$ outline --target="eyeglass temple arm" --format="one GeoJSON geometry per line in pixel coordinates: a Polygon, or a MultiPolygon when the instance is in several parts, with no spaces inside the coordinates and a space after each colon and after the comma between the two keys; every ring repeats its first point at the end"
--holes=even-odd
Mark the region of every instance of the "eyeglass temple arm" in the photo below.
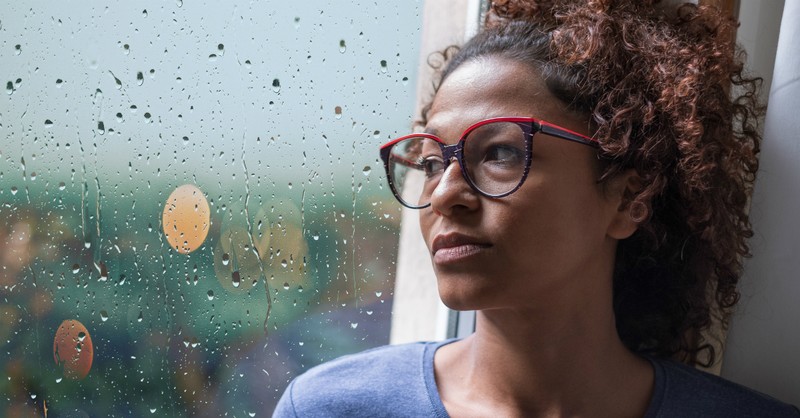
{"type": "Polygon", "coordinates": [[[387,158],[393,162],[398,163],[404,166],[413,168],[417,169],[421,169],[422,165],[415,161],[399,157],[395,155],[392,155],[387,158]]]}
{"type": "Polygon", "coordinates": [[[539,131],[544,134],[572,141],[591,146],[598,147],[599,143],[593,139],[577,133],[551,125],[546,122],[539,122],[539,131]]]}

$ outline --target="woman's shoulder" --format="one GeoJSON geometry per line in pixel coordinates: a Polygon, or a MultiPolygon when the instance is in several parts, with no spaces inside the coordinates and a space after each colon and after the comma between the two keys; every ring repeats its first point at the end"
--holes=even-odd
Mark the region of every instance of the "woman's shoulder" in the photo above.
{"type": "Polygon", "coordinates": [[[277,407],[274,417],[295,416],[302,417],[309,416],[391,416],[398,413],[419,410],[429,416],[430,406],[429,395],[426,384],[424,365],[426,349],[436,346],[438,343],[413,343],[375,348],[357,354],[347,355],[312,368],[296,378],[286,390],[277,407]]]}
{"type": "Polygon", "coordinates": [[[672,361],[651,358],[650,360],[656,371],[656,381],[652,404],[647,417],[695,416],[700,417],[789,417],[800,418],[800,410],[793,406],[780,401],[767,395],[712,374],[672,361]]]}

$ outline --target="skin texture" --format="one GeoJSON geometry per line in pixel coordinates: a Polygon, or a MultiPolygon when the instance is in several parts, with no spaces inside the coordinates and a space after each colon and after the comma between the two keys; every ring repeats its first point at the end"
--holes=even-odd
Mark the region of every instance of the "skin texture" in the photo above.
{"type": "MultiPolygon", "coordinates": [[[[650,364],[625,349],[616,332],[612,302],[612,277],[617,241],[631,235],[637,227],[625,197],[639,182],[631,171],[599,184],[599,169],[594,148],[539,134],[534,139],[533,161],[528,179],[516,193],[501,199],[488,199],[473,192],[461,175],[457,163],[451,163],[432,196],[431,206],[420,212],[420,224],[432,258],[440,295],[449,308],[479,310],[475,335],[439,349],[433,363],[440,394],[451,416],[508,416],[553,417],[580,416],[636,417],[644,414],[651,395],[654,375],[650,364]]],[[[429,112],[426,130],[454,144],[466,127],[485,118],[507,116],[532,116],[588,135],[588,117],[568,112],[564,105],[550,95],[534,69],[502,58],[482,57],[463,64],[445,80],[438,91],[429,112]]]]}

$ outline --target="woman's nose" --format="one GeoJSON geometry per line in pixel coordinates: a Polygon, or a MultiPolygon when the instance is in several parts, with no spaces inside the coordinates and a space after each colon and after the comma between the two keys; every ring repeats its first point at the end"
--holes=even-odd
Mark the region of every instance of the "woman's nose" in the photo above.
{"type": "Polygon", "coordinates": [[[435,213],[445,216],[450,216],[460,210],[473,210],[479,206],[479,196],[472,188],[464,176],[460,164],[454,156],[442,175],[431,196],[431,207],[435,213]]]}

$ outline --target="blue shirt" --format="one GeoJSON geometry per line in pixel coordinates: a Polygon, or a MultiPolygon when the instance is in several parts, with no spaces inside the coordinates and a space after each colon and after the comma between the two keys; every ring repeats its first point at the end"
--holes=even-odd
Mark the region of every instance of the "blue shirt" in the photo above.
{"type": "MultiPolygon", "coordinates": [[[[343,357],[313,368],[292,381],[280,400],[274,413],[273,418],[299,417],[448,417],[435,382],[433,360],[436,349],[450,341],[419,343],[382,347],[343,357]]],[[[788,417],[800,418],[800,412],[797,408],[716,376],[671,361],[649,358],[655,373],[655,384],[652,398],[644,418],[658,418],[677,417],[683,418],[788,417]]]]}

